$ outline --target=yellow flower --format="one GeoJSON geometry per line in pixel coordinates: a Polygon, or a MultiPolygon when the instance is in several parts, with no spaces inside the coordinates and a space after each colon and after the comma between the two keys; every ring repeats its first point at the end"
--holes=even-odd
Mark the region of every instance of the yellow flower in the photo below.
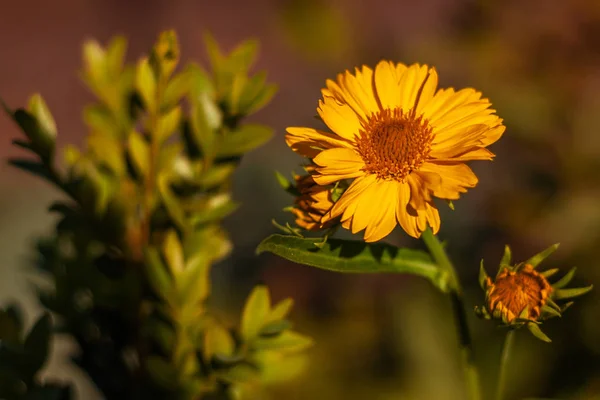
{"type": "Polygon", "coordinates": [[[473,89],[441,89],[436,92],[438,78],[435,69],[415,64],[408,66],[381,60],[374,71],[365,65],[353,74],[348,71],[338,75],[337,82],[328,79],[317,110],[321,118],[333,133],[307,127],[291,127],[287,129],[286,142],[294,151],[313,160],[316,165],[314,180],[318,185],[327,185],[344,179],[355,179],[321,222],[340,217],[343,226],[354,233],[365,230],[364,238],[368,243],[386,237],[399,223],[410,236],[419,237],[429,224],[435,233],[439,230],[440,218],[432,197],[454,200],[478,182],[477,177],[464,162],[472,160],[491,160],[495,155],[485,148],[499,139],[505,128],[488,101],[473,89]]]}
{"type": "Polygon", "coordinates": [[[325,223],[321,223],[322,217],[331,210],[333,205],[331,189],[326,187],[317,185],[312,176],[313,175],[297,175],[294,177],[296,182],[296,190],[300,193],[290,211],[297,217],[295,221],[298,226],[310,231],[315,231],[329,227],[334,224],[334,220],[330,220],[325,223]]]}

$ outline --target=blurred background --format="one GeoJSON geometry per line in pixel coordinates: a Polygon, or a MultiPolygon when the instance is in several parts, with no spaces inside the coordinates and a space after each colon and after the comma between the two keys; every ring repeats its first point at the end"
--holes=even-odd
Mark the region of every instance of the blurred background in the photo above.
{"type": "MultiPolygon", "coordinates": [[[[292,264],[269,255],[254,256],[255,245],[275,230],[270,220],[292,221],[281,209],[292,202],[274,180],[273,171],[297,171],[300,160],[284,144],[285,126],[314,126],[315,109],[325,80],[346,69],[365,64],[372,66],[381,59],[435,65],[442,87],[475,87],[489,98],[508,128],[503,138],[491,148],[498,156],[493,163],[472,163],[481,183],[456,203],[454,212],[443,206],[441,235],[464,280],[470,308],[484,301],[477,283],[478,264],[485,257],[488,273],[494,273],[505,244],[511,244],[516,261],[524,260],[552,243],[561,242],[560,250],[544,263],[546,268],[580,268],[573,286],[593,283],[600,289],[600,175],[600,3],[596,0],[549,0],[513,1],[422,0],[417,2],[377,0],[303,0],[205,1],[113,0],[1,1],[0,6],[0,94],[9,107],[23,106],[31,93],[42,92],[59,126],[59,146],[69,143],[81,144],[86,133],[81,118],[82,107],[93,99],[78,77],[83,40],[93,37],[104,43],[116,33],[129,38],[129,60],[134,60],[149,49],[161,29],[174,28],[180,37],[183,61],[195,60],[207,65],[201,34],[209,30],[226,50],[248,37],[258,38],[262,46],[257,68],[265,70],[281,88],[273,103],[252,118],[275,128],[276,136],[269,144],[246,157],[236,176],[235,197],[244,204],[227,222],[236,249],[230,258],[213,269],[213,304],[234,324],[247,294],[257,282],[267,282],[276,301],[291,295],[297,303],[292,317],[298,330],[317,339],[311,354],[311,367],[295,381],[274,389],[272,399],[465,399],[448,300],[423,281],[413,277],[341,275],[292,264]]],[[[519,333],[509,375],[511,398],[600,399],[600,296],[598,289],[582,298],[561,318],[543,325],[553,344],[542,343],[524,331],[519,333]]],[[[30,323],[40,312],[31,283],[38,280],[27,267],[32,240],[53,227],[45,208],[58,193],[35,178],[10,168],[3,162],[0,167],[0,305],[15,300],[25,305],[30,323]]],[[[485,387],[494,387],[503,331],[473,316],[471,323],[485,387]]],[[[79,399],[100,399],[92,384],[67,359],[78,350],[65,339],[57,340],[46,375],[75,382],[79,399]]],[[[9,141],[20,133],[4,113],[0,117],[0,157],[18,154],[9,141]]],[[[417,249],[422,244],[397,229],[388,241],[417,249]]]]}

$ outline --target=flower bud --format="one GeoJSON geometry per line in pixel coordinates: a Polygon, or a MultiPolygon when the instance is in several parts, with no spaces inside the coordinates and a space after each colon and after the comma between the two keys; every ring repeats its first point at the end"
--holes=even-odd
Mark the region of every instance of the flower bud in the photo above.
{"type": "Polygon", "coordinates": [[[558,243],[525,261],[511,266],[511,252],[509,247],[505,246],[505,252],[495,279],[490,278],[484,269],[482,260],[479,279],[481,287],[486,293],[486,299],[485,306],[476,307],[475,311],[481,318],[501,320],[504,325],[513,328],[525,326],[538,338],[548,342],[552,341],[540,330],[539,326],[544,320],[554,317],[559,317],[574,302],[568,302],[561,306],[554,301],[567,299],[585,294],[592,289],[592,285],[581,288],[563,289],[573,278],[575,271],[575,267],[561,279],[553,284],[547,279],[556,273],[559,269],[553,269],[542,272],[534,270],[542,261],[558,248],[558,243]]]}

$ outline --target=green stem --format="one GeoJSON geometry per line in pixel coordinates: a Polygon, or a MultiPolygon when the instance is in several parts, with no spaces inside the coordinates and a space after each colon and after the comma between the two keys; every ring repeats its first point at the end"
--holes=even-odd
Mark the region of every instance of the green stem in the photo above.
{"type": "Polygon", "coordinates": [[[496,400],[502,400],[504,397],[505,388],[506,384],[506,377],[508,362],[511,351],[514,344],[514,339],[516,335],[514,329],[510,329],[507,333],[505,339],[502,350],[500,362],[499,373],[496,392],[496,400]]]}
{"type": "Polygon", "coordinates": [[[449,287],[455,322],[467,388],[470,400],[481,400],[482,396],[478,370],[474,362],[471,337],[467,322],[467,315],[462,288],[456,271],[439,240],[428,227],[422,234],[422,238],[429,250],[432,256],[442,270],[447,271],[449,278],[449,287]]]}

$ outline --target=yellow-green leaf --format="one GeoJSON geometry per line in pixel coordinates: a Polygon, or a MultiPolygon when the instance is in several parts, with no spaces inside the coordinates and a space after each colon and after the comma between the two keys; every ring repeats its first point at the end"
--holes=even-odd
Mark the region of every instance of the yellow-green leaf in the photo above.
{"type": "Polygon", "coordinates": [[[500,262],[500,266],[507,265],[505,266],[510,266],[511,262],[512,254],[510,247],[507,245],[505,245],[504,253],[500,262]]]}
{"type": "Polygon", "coordinates": [[[165,89],[164,93],[162,97],[162,102],[161,109],[169,109],[179,103],[182,98],[190,91],[192,80],[192,75],[189,69],[186,70],[174,76],[168,83],[165,89]]]}
{"type": "Polygon", "coordinates": [[[98,83],[104,80],[106,72],[105,51],[97,41],[92,40],[84,42],[83,51],[83,57],[86,71],[89,79],[91,79],[94,83],[98,83]]]}
{"type": "Polygon", "coordinates": [[[123,176],[125,172],[125,163],[123,157],[121,143],[112,137],[103,133],[93,132],[88,136],[88,148],[93,154],[95,158],[107,167],[117,176],[123,176]]]}
{"type": "Polygon", "coordinates": [[[218,146],[217,155],[220,157],[225,157],[240,156],[263,145],[270,140],[273,134],[272,129],[266,126],[254,124],[246,124],[235,130],[224,135],[221,139],[218,146]]]}
{"type": "Polygon", "coordinates": [[[246,302],[242,317],[241,330],[242,339],[246,342],[252,341],[257,336],[267,317],[270,311],[270,295],[267,287],[262,285],[254,288],[246,302]]]}
{"type": "Polygon", "coordinates": [[[313,340],[305,335],[292,331],[284,331],[278,336],[266,338],[262,337],[259,338],[252,343],[252,348],[259,350],[277,350],[283,352],[289,353],[301,351],[313,345],[313,340]]]}
{"type": "Polygon", "coordinates": [[[180,52],[177,36],[174,30],[162,31],[153,49],[152,56],[152,60],[158,67],[160,72],[160,76],[164,79],[168,78],[174,70],[179,62],[180,52]]]}
{"type": "Polygon", "coordinates": [[[172,274],[176,276],[184,270],[184,259],[182,247],[176,232],[173,229],[167,232],[164,240],[163,249],[163,253],[170,269],[172,274]]]}
{"type": "Polygon", "coordinates": [[[150,151],[148,143],[144,139],[138,132],[132,131],[129,136],[128,145],[129,151],[132,157],[135,166],[137,170],[141,175],[145,177],[149,175],[150,159],[150,151]]]}
{"type": "Polygon", "coordinates": [[[115,36],[111,41],[107,48],[106,55],[106,68],[109,75],[114,78],[118,76],[122,72],[126,52],[127,50],[127,40],[122,36],[115,36]]]}
{"type": "Polygon", "coordinates": [[[273,308],[269,314],[268,318],[266,320],[267,324],[269,322],[280,320],[284,318],[288,315],[291,310],[293,306],[294,302],[292,298],[286,298],[280,302],[273,308]]]}
{"type": "Polygon", "coordinates": [[[240,106],[240,108],[244,114],[248,115],[253,113],[261,109],[269,103],[277,92],[278,90],[278,86],[274,84],[269,84],[264,86],[260,92],[249,100],[248,105],[240,106]]]}
{"type": "Polygon", "coordinates": [[[541,262],[555,251],[559,246],[558,242],[539,253],[535,255],[525,262],[526,266],[528,264],[530,265],[534,268],[538,266],[541,262]]]}
{"type": "Polygon", "coordinates": [[[55,122],[52,115],[47,106],[40,94],[34,94],[30,99],[28,108],[30,112],[37,120],[40,127],[48,137],[53,139],[56,137],[57,133],[56,123],[55,122]]]}
{"type": "Polygon", "coordinates": [[[180,304],[188,304],[193,307],[200,308],[210,293],[210,281],[209,277],[211,262],[210,258],[200,250],[188,260],[183,271],[178,277],[178,283],[180,298],[180,304]]]}
{"type": "Polygon", "coordinates": [[[209,362],[212,357],[216,354],[231,355],[235,348],[235,343],[229,332],[225,328],[218,324],[212,324],[207,328],[204,339],[204,353],[206,361],[209,362]]]}
{"type": "Polygon", "coordinates": [[[166,141],[178,128],[181,120],[181,108],[177,106],[158,118],[157,128],[155,134],[159,143],[166,141]]]}
{"type": "Polygon", "coordinates": [[[136,88],[140,94],[145,105],[149,112],[154,112],[156,109],[156,90],[157,82],[151,67],[147,58],[143,58],[137,63],[136,76],[136,88]]]}
{"type": "Polygon", "coordinates": [[[149,284],[155,292],[159,296],[168,303],[173,303],[174,298],[173,289],[173,280],[167,268],[161,260],[159,252],[155,248],[150,248],[145,250],[145,269],[149,284]]]}
{"type": "Polygon", "coordinates": [[[576,267],[573,267],[568,273],[555,283],[551,286],[555,289],[561,289],[565,287],[570,283],[574,276],[576,272],[576,267]]]}
{"type": "Polygon", "coordinates": [[[216,129],[220,127],[222,122],[222,113],[212,99],[206,94],[202,94],[192,103],[191,117],[192,137],[195,143],[202,151],[203,155],[207,158],[211,158],[215,151],[216,129]]]}

